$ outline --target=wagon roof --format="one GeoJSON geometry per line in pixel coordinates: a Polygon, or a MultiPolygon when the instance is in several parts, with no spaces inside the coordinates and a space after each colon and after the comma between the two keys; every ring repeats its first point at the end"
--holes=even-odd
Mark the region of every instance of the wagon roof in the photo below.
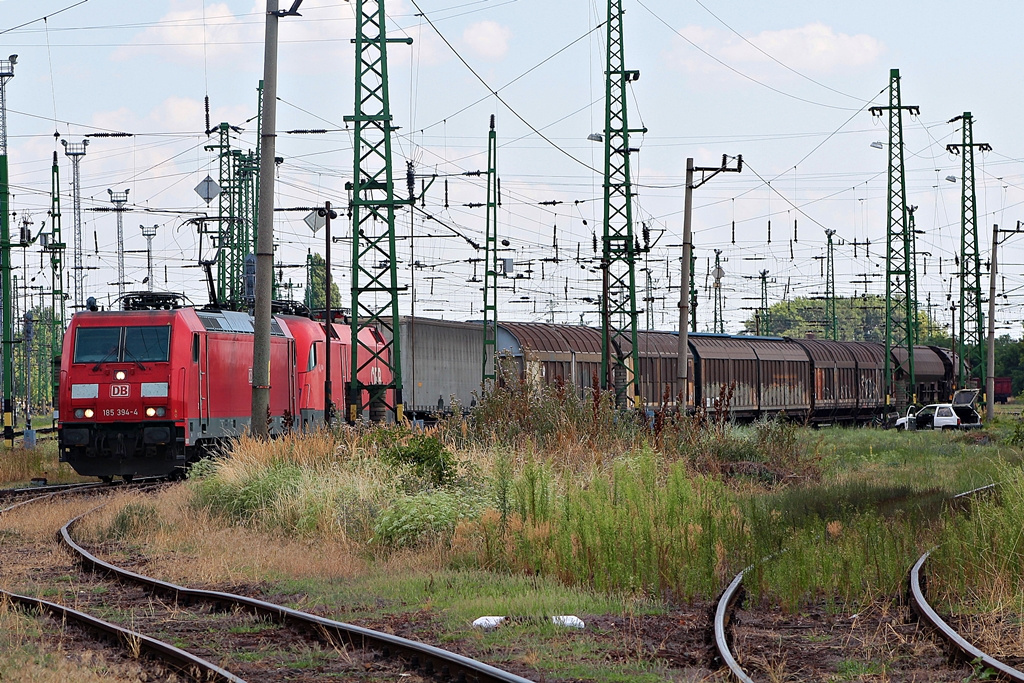
{"type": "MultiPolygon", "coordinates": [[[[914,361],[916,378],[918,382],[940,381],[945,378],[946,368],[939,355],[929,346],[914,346],[914,361]]],[[[906,348],[894,347],[892,351],[892,356],[897,363],[902,366],[907,358],[906,348]]]]}

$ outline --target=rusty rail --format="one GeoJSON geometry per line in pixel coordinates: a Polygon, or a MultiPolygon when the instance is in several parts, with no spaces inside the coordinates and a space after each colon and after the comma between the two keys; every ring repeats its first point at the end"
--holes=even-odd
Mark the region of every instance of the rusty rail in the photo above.
{"type": "Polygon", "coordinates": [[[0,595],[14,603],[23,607],[48,613],[59,621],[72,622],[103,637],[119,643],[124,647],[132,651],[144,652],[168,664],[180,673],[195,681],[222,681],[228,683],[245,683],[244,680],[206,660],[178,648],[170,644],[124,628],[68,607],[33,597],[25,596],[0,590],[0,595]]]}
{"type": "Polygon", "coordinates": [[[910,596],[911,606],[918,615],[933,627],[942,638],[964,659],[969,662],[978,662],[995,671],[1009,680],[1024,683],[1024,673],[986,654],[965,639],[947,624],[930,605],[925,597],[921,581],[922,568],[932,551],[928,551],[922,555],[912,567],[909,574],[910,596]]]}
{"type": "Polygon", "coordinates": [[[749,567],[736,575],[719,599],[716,608],[713,627],[715,644],[719,658],[729,670],[733,678],[741,683],[753,683],[752,679],[747,675],[731,653],[730,633],[727,629],[731,621],[736,603],[743,597],[742,579],[749,567]]]}
{"type": "Polygon", "coordinates": [[[74,554],[83,565],[93,570],[107,573],[124,581],[143,585],[154,592],[182,602],[204,602],[245,609],[246,611],[297,627],[317,636],[335,637],[356,647],[379,650],[385,657],[397,657],[407,662],[411,667],[441,680],[456,680],[468,683],[531,683],[527,679],[455,653],[443,649],[396,636],[329,619],[254,598],[222,592],[188,588],[130,571],[99,559],[77,544],[71,537],[71,530],[88,512],[69,521],[58,533],[58,540],[74,554]]]}
{"type": "MultiPolygon", "coordinates": [[[[745,574],[752,567],[747,567],[736,576],[722,594],[717,604],[713,623],[714,643],[718,658],[728,669],[733,679],[742,683],[753,683],[752,679],[748,676],[732,655],[729,629],[736,604],[743,596],[742,581],[745,574]]],[[[943,627],[935,626],[948,640],[947,632],[973,651],[963,650],[959,643],[949,640],[962,652],[970,655],[969,660],[977,659],[1003,674],[1004,669],[1014,672],[1020,678],[1013,678],[1011,674],[1007,674],[1012,680],[1024,683],[1024,674],[995,660],[973,647],[942,621],[926,602],[919,584],[916,587],[923,610],[927,610],[931,616],[921,616],[934,625],[932,617],[943,627]],[[988,661],[994,662],[1000,666],[990,665],[988,661]]],[[[961,506],[982,494],[993,493],[999,485],[992,483],[953,496],[948,500],[951,506],[961,506]]],[[[918,580],[919,570],[931,551],[929,551],[911,568],[911,598],[917,611],[917,597],[914,593],[915,584],[918,580]]],[[[773,555],[761,561],[768,561],[777,555],[773,555]]]]}

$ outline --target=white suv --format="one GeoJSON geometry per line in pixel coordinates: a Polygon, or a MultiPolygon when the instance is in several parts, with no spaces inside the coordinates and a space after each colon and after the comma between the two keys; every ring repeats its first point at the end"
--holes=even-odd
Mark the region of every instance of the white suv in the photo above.
{"type": "Polygon", "coordinates": [[[896,428],[902,430],[909,430],[932,429],[938,430],[955,429],[973,429],[982,427],[980,416],[973,406],[975,400],[979,392],[975,389],[966,389],[955,392],[951,403],[930,404],[918,410],[914,405],[909,408],[906,416],[899,418],[896,422],[896,428]]]}

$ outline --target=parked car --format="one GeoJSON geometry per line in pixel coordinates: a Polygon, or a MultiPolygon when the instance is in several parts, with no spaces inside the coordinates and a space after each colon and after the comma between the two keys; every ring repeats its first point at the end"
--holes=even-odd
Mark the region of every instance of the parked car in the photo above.
{"type": "Polygon", "coordinates": [[[896,428],[900,430],[911,430],[932,429],[937,430],[960,429],[972,429],[981,427],[981,421],[980,416],[974,408],[974,403],[979,392],[977,389],[965,389],[955,392],[951,403],[930,404],[918,409],[913,405],[909,408],[906,416],[899,418],[896,422],[896,428]]]}

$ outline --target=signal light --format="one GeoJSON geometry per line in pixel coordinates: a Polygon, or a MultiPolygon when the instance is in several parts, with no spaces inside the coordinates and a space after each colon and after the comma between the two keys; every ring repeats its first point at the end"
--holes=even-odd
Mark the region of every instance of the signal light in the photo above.
{"type": "Polygon", "coordinates": [[[74,411],[74,416],[79,419],[83,418],[84,416],[84,410],[79,408],[74,411]]]}
{"type": "Polygon", "coordinates": [[[156,414],[156,409],[152,407],[148,407],[145,412],[148,417],[154,417],[156,414]]]}
{"type": "Polygon", "coordinates": [[[92,418],[94,416],[94,412],[92,408],[88,408],[84,410],[84,417],[88,418],[92,418]]]}

